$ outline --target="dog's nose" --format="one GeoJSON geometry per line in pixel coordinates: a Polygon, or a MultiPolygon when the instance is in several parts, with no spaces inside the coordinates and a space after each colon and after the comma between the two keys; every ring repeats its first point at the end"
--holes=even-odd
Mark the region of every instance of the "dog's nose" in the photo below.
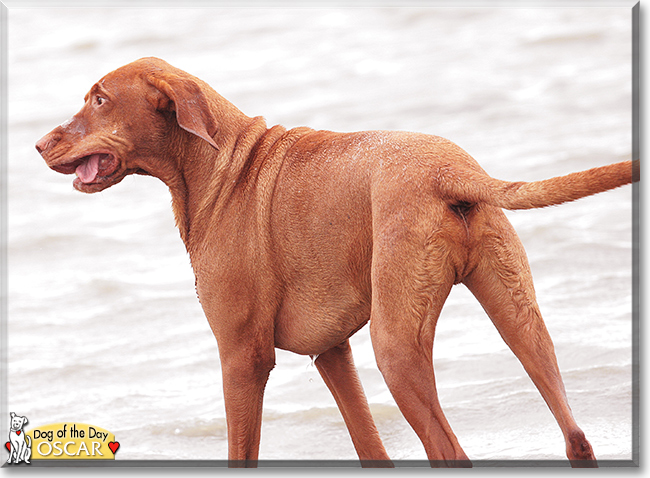
{"type": "Polygon", "coordinates": [[[42,154],[49,149],[60,140],[60,135],[53,133],[49,133],[43,137],[37,142],[35,146],[38,152],[42,154]]]}
{"type": "Polygon", "coordinates": [[[41,154],[47,149],[47,142],[45,137],[43,138],[42,138],[37,142],[35,146],[40,155],[41,154]]]}

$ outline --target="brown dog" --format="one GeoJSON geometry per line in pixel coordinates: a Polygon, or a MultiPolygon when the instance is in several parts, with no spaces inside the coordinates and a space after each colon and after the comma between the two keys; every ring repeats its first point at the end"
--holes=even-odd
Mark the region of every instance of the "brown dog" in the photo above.
{"type": "Polygon", "coordinates": [[[232,465],[255,465],[258,457],[263,395],[276,347],[316,357],[315,363],[340,408],[362,463],[391,465],[372,418],[353,363],[348,339],[368,321],[377,363],[398,406],[423,443],[431,465],[470,466],[438,403],[432,361],[432,350],[436,321],[453,284],[464,283],[476,296],[547,402],[565,437],[567,455],[574,465],[595,464],[592,448],[572,416],[550,339],[536,303],[531,275],[523,247],[501,209],[527,209],[563,203],[632,182],[633,162],[623,162],[538,182],[505,182],[490,178],[466,152],[443,138],[421,134],[376,131],[347,134],[277,126],[268,129],[262,117],[249,118],[203,82],[159,59],[147,57],[106,75],[92,87],[80,112],[40,140],[36,146],[50,168],[63,174],[78,173],[73,187],[87,193],[101,191],[133,173],[153,175],[164,181],[171,191],[176,222],[191,259],[199,298],[219,347],[228,426],[229,456],[232,465]]]}

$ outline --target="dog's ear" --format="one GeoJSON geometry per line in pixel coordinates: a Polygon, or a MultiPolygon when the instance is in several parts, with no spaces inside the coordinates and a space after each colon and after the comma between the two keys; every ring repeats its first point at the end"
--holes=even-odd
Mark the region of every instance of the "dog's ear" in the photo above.
{"type": "Polygon", "coordinates": [[[26,425],[28,422],[28,421],[27,417],[23,417],[25,416],[21,417],[22,419],[22,426],[26,425]]]}
{"type": "Polygon", "coordinates": [[[211,137],[216,133],[218,125],[213,113],[210,109],[208,101],[204,93],[196,82],[191,79],[172,74],[150,75],[147,79],[161,94],[151,100],[157,109],[163,111],[174,111],[179,125],[183,129],[203,139],[216,149],[219,148],[211,137]]]}
{"type": "Polygon", "coordinates": [[[10,416],[12,419],[16,416],[15,412],[11,412],[10,415],[10,416]]]}

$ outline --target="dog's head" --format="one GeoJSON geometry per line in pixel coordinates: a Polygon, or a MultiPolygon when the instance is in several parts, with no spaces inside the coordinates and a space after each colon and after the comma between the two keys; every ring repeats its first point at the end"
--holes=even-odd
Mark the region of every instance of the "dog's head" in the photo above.
{"type": "Polygon", "coordinates": [[[100,191],[117,183],[130,173],[154,175],[164,180],[174,171],[174,157],[193,138],[200,138],[217,149],[213,138],[218,128],[209,96],[204,93],[209,87],[198,79],[156,58],[144,58],[113,71],[96,83],[85,96],[84,105],[79,112],[37,142],[36,148],[51,169],[64,174],[77,173],[73,185],[77,190],[89,193],[100,191]]]}
{"type": "Polygon", "coordinates": [[[28,423],[28,421],[26,417],[17,415],[13,412],[12,411],[10,415],[11,417],[11,426],[10,424],[11,431],[17,431],[22,429],[24,425],[28,423]]]}

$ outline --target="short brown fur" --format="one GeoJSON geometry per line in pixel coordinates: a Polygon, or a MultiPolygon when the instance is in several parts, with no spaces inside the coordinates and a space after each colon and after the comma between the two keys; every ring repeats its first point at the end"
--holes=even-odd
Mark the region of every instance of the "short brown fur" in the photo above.
{"type": "Polygon", "coordinates": [[[432,466],[471,466],[438,403],[432,360],[433,337],[439,313],[453,284],[464,283],[476,296],[547,402],[565,437],[567,456],[575,466],[596,464],[591,447],[571,414],[550,338],[539,312],[524,248],[501,209],[524,209],[559,204],[633,182],[633,163],[623,162],[539,182],[510,183],[493,179],[464,151],[446,139],[422,134],[383,131],[342,133],[276,126],[268,129],[262,117],[249,118],[200,80],[155,58],[145,58],[111,72],[92,88],[80,113],[38,141],[37,148],[52,169],[71,174],[93,154],[103,154],[97,174],[90,180],[75,179],[74,186],[85,193],[103,190],[132,173],[153,175],[165,182],[172,194],[174,216],[194,268],[198,296],[219,346],[228,426],[229,458],[234,466],[255,465],[258,456],[263,393],[269,373],[275,364],[275,347],[315,357],[316,366],[336,399],[362,464],[390,466],[352,361],[348,338],[368,322],[377,363],[401,411],[420,438],[432,466]]]}

